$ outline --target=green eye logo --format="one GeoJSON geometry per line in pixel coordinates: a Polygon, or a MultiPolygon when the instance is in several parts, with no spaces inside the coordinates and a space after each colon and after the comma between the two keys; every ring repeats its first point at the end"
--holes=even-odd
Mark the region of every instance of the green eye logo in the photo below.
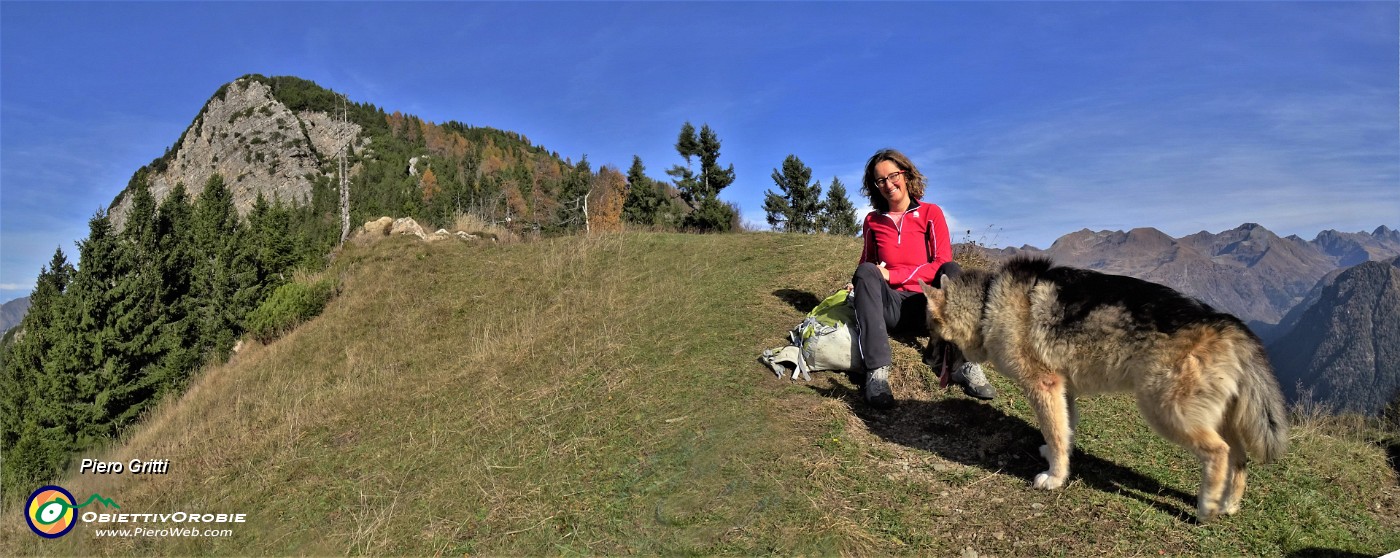
{"type": "Polygon", "coordinates": [[[114,508],[121,507],[111,500],[94,493],[84,504],[75,504],[75,498],[65,489],[55,485],[49,485],[40,488],[32,493],[25,506],[27,524],[34,533],[44,538],[57,538],[67,534],[76,525],[76,514],[75,510],[97,501],[114,508]]]}

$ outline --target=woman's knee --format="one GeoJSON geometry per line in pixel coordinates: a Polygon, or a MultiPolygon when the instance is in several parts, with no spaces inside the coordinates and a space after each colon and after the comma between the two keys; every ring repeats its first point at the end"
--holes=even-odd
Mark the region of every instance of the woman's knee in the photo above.
{"type": "Polygon", "coordinates": [[[945,278],[950,279],[958,277],[962,272],[961,267],[955,262],[949,261],[940,266],[935,276],[934,287],[941,288],[944,286],[945,278]]]}
{"type": "Polygon", "coordinates": [[[872,281],[878,284],[886,282],[879,268],[876,264],[870,262],[866,262],[859,265],[853,277],[853,284],[862,280],[872,281]]]}

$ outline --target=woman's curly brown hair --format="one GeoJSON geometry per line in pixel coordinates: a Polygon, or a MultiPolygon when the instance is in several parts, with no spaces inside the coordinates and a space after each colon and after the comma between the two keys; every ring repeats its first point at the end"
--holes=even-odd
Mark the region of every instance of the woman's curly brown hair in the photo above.
{"type": "Polygon", "coordinates": [[[888,202],[880,193],[876,183],[877,178],[875,168],[881,161],[888,161],[892,162],[905,172],[904,181],[910,199],[921,200],[926,186],[926,179],[909,158],[897,150],[887,148],[876,152],[869,160],[866,166],[861,190],[863,194],[869,198],[874,208],[882,213],[889,211],[888,202]]]}

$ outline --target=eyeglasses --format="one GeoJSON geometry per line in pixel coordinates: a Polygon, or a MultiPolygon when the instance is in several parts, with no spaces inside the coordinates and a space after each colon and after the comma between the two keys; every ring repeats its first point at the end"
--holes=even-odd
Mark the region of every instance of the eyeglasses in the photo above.
{"type": "Polygon", "coordinates": [[[904,181],[904,176],[907,171],[899,171],[890,174],[885,177],[876,179],[875,184],[879,187],[884,187],[888,181],[898,184],[902,184],[904,181]]]}

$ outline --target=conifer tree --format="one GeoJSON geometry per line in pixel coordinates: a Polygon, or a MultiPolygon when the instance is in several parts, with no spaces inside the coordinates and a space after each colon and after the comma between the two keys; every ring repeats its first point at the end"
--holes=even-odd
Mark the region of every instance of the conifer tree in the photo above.
{"type": "Polygon", "coordinates": [[[699,136],[699,154],[701,161],[701,169],[700,182],[702,196],[707,199],[717,197],[722,190],[734,182],[735,178],[735,172],[732,164],[725,168],[720,168],[718,161],[720,154],[721,143],[714,131],[707,124],[702,126],[699,136]]]}
{"type": "Polygon", "coordinates": [[[627,174],[628,194],[623,211],[624,220],[629,223],[647,226],[674,225],[676,221],[671,207],[671,203],[664,191],[664,185],[646,176],[644,166],[639,156],[634,156],[634,161],[627,174]]]}
{"type": "Polygon", "coordinates": [[[103,327],[110,337],[113,347],[98,365],[98,399],[94,402],[95,422],[116,431],[133,421],[153,400],[160,379],[160,375],[150,373],[161,358],[160,334],[167,317],[159,298],[162,279],[159,263],[159,245],[156,235],[156,205],[143,176],[139,175],[132,193],[133,201],[125,228],[118,237],[115,277],[111,291],[112,308],[103,327]]]}
{"type": "Polygon", "coordinates": [[[792,211],[785,197],[770,190],[765,192],[764,208],[766,215],[766,220],[772,230],[780,232],[785,231],[792,211]]]}
{"type": "Polygon", "coordinates": [[[840,236],[854,236],[859,230],[859,226],[856,221],[855,209],[852,203],[848,198],[844,184],[837,177],[833,177],[826,199],[821,205],[821,211],[818,221],[818,230],[823,230],[828,234],[840,236]]]}
{"type": "Polygon", "coordinates": [[[98,212],[89,222],[89,236],[79,243],[79,263],[78,270],[64,297],[62,331],[56,349],[45,362],[46,374],[51,385],[67,383],[71,391],[59,397],[67,411],[66,419],[76,442],[75,448],[88,447],[108,435],[111,419],[102,396],[105,390],[121,381],[113,377],[115,364],[122,360],[120,342],[114,324],[121,294],[117,287],[123,275],[119,238],[105,212],[98,212]]]}
{"type": "Polygon", "coordinates": [[[565,231],[577,231],[586,228],[588,219],[587,210],[587,199],[593,187],[594,177],[586,154],[581,159],[565,176],[561,184],[557,199],[559,203],[555,222],[565,231]]]}
{"type": "Polygon", "coordinates": [[[684,220],[684,226],[702,232],[724,232],[730,230],[737,217],[737,211],[730,205],[719,201],[718,194],[735,180],[733,164],[724,169],[718,165],[721,143],[716,134],[708,125],[704,125],[697,136],[692,125],[688,122],[683,126],[676,149],[686,159],[687,167],[676,166],[666,172],[673,177],[683,199],[691,210],[684,220]],[[690,167],[691,159],[694,155],[700,158],[701,166],[699,174],[695,174],[690,167]]]}
{"type": "Polygon", "coordinates": [[[781,222],[785,231],[804,234],[818,232],[817,221],[821,207],[820,198],[820,183],[810,183],[812,171],[797,156],[790,154],[784,160],[781,171],[775,168],[771,176],[778,189],[778,193],[768,191],[765,197],[765,209],[768,213],[768,221],[771,226],[781,222]]]}
{"type": "Polygon", "coordinates": [[[685,159],[686,163],[684,167],[676,165],[665,172],[671,176],[684,201],[689,205],[692,211],[697,208],[700,202],[698,195],[700,191],[699,181],[692,167],[692,158],[700,154],[700,141],[692,124],[687,121],[683,126],[675,147],[678,153],[685,159]]]}
{"type": "Polygon", "coordinates": [[[277,205],[269,204],[260,191],[253,206],[247,217],[253,253],[257,269],[257,284],[261,286],[263,292],[269,293],[287,280],[286,274],[293,266],[296,260],[296,249],[291,237],[291,210],[283,206],[279,199],[277,205]]]}
{"type": "Polygon", "coordinates": [[[675,147],[680,155],[685,158],[688,168],[691,164],[691,158],[701,154],[701,145],[695,129],[691,123],[687,121],[683,125],[678,137],[675,147]]]}
{"type": "Polygon", "coordinates": [[[191,290],[194,297],[195,328],[198,333],[198,345],[206,358],[211,357],[222,360],[227,357],[241,328],[242,317],[257,303],[256,267],[246,239],[246,229],[236,213],[229,190],[225,187],[222,176],[212,175],[194,206],[192,227],[194,233],[193,244],[195,257],[191,290]]]}
{"type": "Polygon", "coordinates": [[[189,371],[200,363],[192,282],[196,258],[194,252],[193,210],[184,183],[178,183],[158,208],[155,226],[158,240],[158,259],[156,263],[162,280],[158,296],[165,315],[159,338],[161,357],[159,368],[162,376],[161,391],[165,392],[181,383],[189,371]]]}
{"type": "MultiPolygon", "coordinates": [[[[56,249],[51,261],[41,270],[31,295],[31,305],[20,325],[13,344],[6,348],[4,358],[0,365],[4,373],[0,377],[0,443],[6,448],[15,448],[27,422],[32,422],[38,406],[47,402],[47,397],[39,391],[44,361],[54,344],[54,328],[61,299],[76,270],[67,260],[61,249],[56,249]]],[[[0,469],[9,474],[9,468],[25,458],[12,451],[6,457],[6,467],[0,469]]],[[[4,487],[11,487],[7,473],[4,487]]]]}

